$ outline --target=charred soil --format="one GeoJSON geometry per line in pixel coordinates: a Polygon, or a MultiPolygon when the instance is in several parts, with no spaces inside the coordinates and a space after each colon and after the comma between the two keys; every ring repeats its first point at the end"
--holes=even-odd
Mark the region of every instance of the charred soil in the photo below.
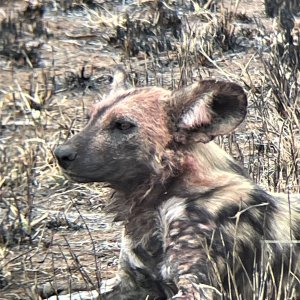
{"type": "Polygon", "coordinates": [[[91,104],[101,100],[108,93],[114,68],[119,64],[125,68],[133,85],[138,86],[158,85],[173,89],[201,79],[212,78],[230,80],[241,84],[246,91],[250,102],[247,120],[234,134],[220,138],[217,142],[239,161],[257,183],[274,192],[300,192],[299,76],[299,30],[279,19],[266,17],[263,1],[145,1],[75,0],[13,1],[0,1],[0,103],[1,109],[0,176],[0,299],[35,299],[62,283],[71,288],[76,285],[88,290],[97,288],[102,280],[113,276],[117,268],[121,225],[112,222],[102,211],[106,200],[110,195],[110,190],[99,184],[82,185],[71,182],[62,175],[53,155],[54,148],[83,127],[86,122],[85,117],[91,104]]]}

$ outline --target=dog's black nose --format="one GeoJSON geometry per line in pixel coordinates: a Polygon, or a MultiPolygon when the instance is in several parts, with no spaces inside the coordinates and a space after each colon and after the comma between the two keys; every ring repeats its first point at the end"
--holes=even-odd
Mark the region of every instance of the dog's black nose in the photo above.
{"type": "Polygon", "coordinates": [[[69,145],[61,145],[55,149],[54,154],[56,157],[58,161],[60,166],[65,169],[69,169],[68,168],[72,162],[73,161],[74,161],[77,155],[77,153],[73,147],[69,145]]]}

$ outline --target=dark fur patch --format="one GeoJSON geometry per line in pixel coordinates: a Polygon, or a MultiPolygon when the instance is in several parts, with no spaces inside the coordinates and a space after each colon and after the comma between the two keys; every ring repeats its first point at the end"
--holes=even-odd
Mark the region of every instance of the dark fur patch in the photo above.
{"type": "Polygon", "coordinates": [[[228,163],[228,165],[232,171],[233,171],[237,174],[242,176],[246,178],[249,178],[249,175],[245,168],[236,162],[230,160],[226,162],[228,163]]]}

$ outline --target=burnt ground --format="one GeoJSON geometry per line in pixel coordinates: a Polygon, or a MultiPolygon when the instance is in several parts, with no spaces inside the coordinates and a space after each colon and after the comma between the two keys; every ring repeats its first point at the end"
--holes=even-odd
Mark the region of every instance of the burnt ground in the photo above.
{"type": "Polygon", "coordinates": [[[103,278],[111,278],[117,269],[121,225],[112,223],[108,216],[104,215],[103,208],[110,191],[101,185],[83,185],[72,183],[63,177],[53,157],[53,151],[57,145],[84,126],[86,114],[90,105],[102,99],[109,90],[114,66],[121,65],[127,70],[132,84],[137,86],[158,85],[168,88],[175,88],[203,78],[213,77],[236,81],[246,89],[250,103],[247,121],[233,134],[220,138],[217,142],[243,164],[255,181],[274,192],[300,192],[299,115],[299,100],[297,86],[299,75],[298,52],[298,37],[293,30],[293,39],[288,46],[283,41],[285,32],[281,24],[266,16],[263,0],[243,1],[208,1],[212,4],[204,9],[205,1],[121,1],[89,0],[57,1],[53,0],[37,1],[9,1],[1,0],[0,5],[0,102],[1,109],[0,176],[1,197],[0,202],[0,299],[39,299],[40,287],[44,285],[54,287],[62,283],[70,287],[79,284],[86,289],[95,289],[103,278]]]}

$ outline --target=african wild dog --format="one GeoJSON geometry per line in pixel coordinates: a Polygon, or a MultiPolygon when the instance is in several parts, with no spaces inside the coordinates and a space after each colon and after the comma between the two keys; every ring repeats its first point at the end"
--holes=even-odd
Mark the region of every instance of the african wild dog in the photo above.
{"type": "Polygon", "coordinates": [[[117,78],[114,83],[115,89],[108,97],[93,107],[88,124],[83,130],[54,151],[64,173],[77,182],[107,182],[116,191],[106,210],[115,215],[115,220],[123,221],[124,227],[118,274],[116,278],[103,284],[102,299],[187,299],[300,299],[299,246],[295,241],[300,239],[300,204],[290,198],[291,206],[283,199],[275,199],[252,182],[242,168],[211,140],[216,136],[230,133],[242,122],[246,114],[247,100],[243,89],[235,83],[212,80],[205,80],[172,92],[158,87],[131,88],[126,90],[117,78]]]}

